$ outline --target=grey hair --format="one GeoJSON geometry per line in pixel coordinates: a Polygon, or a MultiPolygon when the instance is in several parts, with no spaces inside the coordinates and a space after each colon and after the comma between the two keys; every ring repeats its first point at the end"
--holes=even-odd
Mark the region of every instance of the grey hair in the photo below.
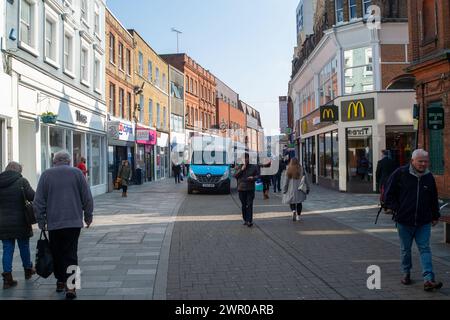
{"type": "Polygon", "coordinates": [[[60,164],[64,164],[69,165],[71,161],[71,157],[69,153],[65,150],[64,150],[57,152],[54,156],[53,163],[56,165],[60,164]]]}
{"type": "Polygon", "coordinates": [[[7,166],[5,169],[5,171],[13,171],[18,173],[22,173],[22,170],[23,168],[21,164],[17,162],[13,161],[11,161],[7,166]]]}
{"type": "Polygon", "coordinates": [[[423,149],[416,149],[412,154],[412,159],[414,159],[418,157],[427,157],[429,156],[428,152],[423,149]]]}

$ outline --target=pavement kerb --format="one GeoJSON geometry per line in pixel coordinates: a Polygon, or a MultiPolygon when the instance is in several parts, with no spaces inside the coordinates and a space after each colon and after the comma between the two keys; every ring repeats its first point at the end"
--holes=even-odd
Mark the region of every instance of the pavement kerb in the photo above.
{"type": "MultiPolygon", "coordinates": [[[[169,262],[171,243],[172,235],[176,219],[171,219],[165,233],[160,253],[160,257],[157,268],[155,279],[155,283],[153,293],[153,300],[167,300],[167,280],[168,276],[169,262]]],[[[182,205],[186,198],[186,193],[179,201],[172,211],[171,218],[176,218],[179,212],[182,205]]]]}

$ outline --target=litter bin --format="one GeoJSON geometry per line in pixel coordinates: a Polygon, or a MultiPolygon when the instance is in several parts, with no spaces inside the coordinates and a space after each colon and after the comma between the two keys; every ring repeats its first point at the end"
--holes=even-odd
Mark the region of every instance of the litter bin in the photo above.
{"type": "Polygon", "coordinates": [[[136,171],[136,183],[137,185],[141,185],[143,182],[143,170],[141,168],[137,168],[136,171]]]}

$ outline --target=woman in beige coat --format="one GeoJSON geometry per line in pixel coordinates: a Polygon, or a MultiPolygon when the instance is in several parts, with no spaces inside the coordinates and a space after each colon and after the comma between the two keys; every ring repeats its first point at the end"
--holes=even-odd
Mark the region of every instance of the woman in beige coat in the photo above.
{"type": "Polygon", "coordinates": [[[301,167],[297,158],[292,158],[288,166],[286,171],[283,192],[283,198],[282,202],[285,204],[289,204],[293,214],[293,221],[298,221],[302,211],[302,202],[306,200],[306,197],[309,193],[310,187],[308,179],[306,173],[305,175],[302,167],[301,167]]]}

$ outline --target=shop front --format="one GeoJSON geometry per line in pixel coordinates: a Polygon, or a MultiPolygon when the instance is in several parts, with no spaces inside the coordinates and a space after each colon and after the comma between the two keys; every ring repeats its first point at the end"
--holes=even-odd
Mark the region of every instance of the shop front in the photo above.
{"type": "MultiPolygon", "coordinates": [[[[114,120],[109,122],[108,123],[108,171],[112,176],[111,184],[117,177],[120,166],[123,160],[128,160],[133,172],[135,172],[135,147],[134,128],[134,124],[121,120],[114,120]]],[[[135,175],[133,174],[133,180],[135,179],[135,175]]]]}
{"type": "Polygon", "coordinates": [[[136,167],[143,169],[143,176],[145,181],[155,181],[155,146],[157,142],[157,131],[150,129],[142,127],[136,127],[136,142],[137,146],[136,161],[136,167]]]}
{"type": "Polygon", "coordinates": [[[156,155],[156,179],[159,180],[170,177],[170,162],[169,139],[169,134],[162,132],[157,132],[156,155]]]}

